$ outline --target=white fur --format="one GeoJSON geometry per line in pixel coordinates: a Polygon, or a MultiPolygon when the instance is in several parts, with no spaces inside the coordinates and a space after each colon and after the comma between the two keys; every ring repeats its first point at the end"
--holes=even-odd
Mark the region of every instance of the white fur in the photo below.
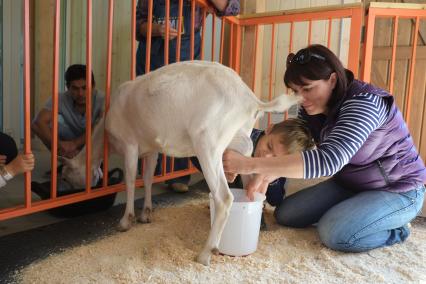
{"type": "MultiPolygon", "coordinates": [[[[268,103],[261,102],[233,70],[218,63],[198,61],[171,64],[121,85],[106,116],[105,125],[102,120],[94,129],[93,142],[92,170],[99,166],[102,156],[102,137],[104,125],[109,135],[111,150],[124,156],[125,164],[125,179],[127,194],[126,210],[120,222],[120,229],[125,230],[130,229],[134,216],[134,189],[138,156],[146,158],[144,177],[145,191],[144,208],[139,218],[140,222],[150,222],[152,209],[151,194],[152,183],[158,152],[177,157],[197,156],[215,203],[215,218],[207,242],[196,259],[207,266],[210,262],[211,252],[216,252],[225,223],[229,214],[233,198],[227,184],[222,165],[222,154],[227,147],[235,148],[247,156],[252,152],[250,134],[256,120],[265,111],[285,111],[298,101],[294,96],[281,96],[268,103]]],[[[64,177],[75,183],[84,182],[84,150],[73,160],[69,161],[64,169],[64,177]]]]}

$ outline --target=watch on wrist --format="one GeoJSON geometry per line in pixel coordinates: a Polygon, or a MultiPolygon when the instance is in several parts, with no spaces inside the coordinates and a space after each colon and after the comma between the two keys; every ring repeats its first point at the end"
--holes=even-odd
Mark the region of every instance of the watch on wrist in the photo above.
{"type": "Polygon", "coordinates": [[[0,166],[0,174],[6,182],[7,181],[8,181],[14,177],[6,170],[4,166],[0,166]]]}

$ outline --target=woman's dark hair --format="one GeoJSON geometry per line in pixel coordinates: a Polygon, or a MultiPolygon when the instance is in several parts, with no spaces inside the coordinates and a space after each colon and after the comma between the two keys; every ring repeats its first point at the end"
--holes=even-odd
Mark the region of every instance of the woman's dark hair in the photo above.
{"type": "MultiPolygon", "coordinates": [[[[67,69],[65,73],[65,79],[67,88],[69,88],[72,81],[83,79],[86,80],[86,65],[78,64],[73,64],[75,65],[70,65],[67,69]]],[[[95,86],[95,81],[93,72],[92,70],[91,75],[92,86],[95,86]]]]}
{"type": "Polygon", "coordinates": [[[291,82],[296,85],[303,86],[307,85],[306,80],[325,80],[329,79],[332,73],[336,72],[336,85],[328,102],[327,106],[331,108],[335,107],[342,99],[345,95],[349,84],[353,81],[354,77],[353,73],[349,70],[345,69],[337,56],[333,52],[323,45],[315,44],[298,51],[295,55],[291,53],[287,59],[287,68],[284,77],[284,83],[288,88],[291,82]]]}

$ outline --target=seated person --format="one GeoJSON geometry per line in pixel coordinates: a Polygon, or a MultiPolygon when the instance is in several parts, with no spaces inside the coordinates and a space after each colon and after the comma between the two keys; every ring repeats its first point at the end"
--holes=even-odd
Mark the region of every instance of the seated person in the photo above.
{"type": "MultiPolygon", "coordinates": [[[[59,94],[58,99],[58,155],[68,158],[73,158],[79,153],[85,144],[86,116],[86,65],[75,64],[68,67],[65,73],[65,78],[67,91],[59,94]]],[[[32,123],[31,127],[34,132],[42,141],[47,148],[51,150],[52,136],[52,99],[50,98],[46,103],[42,110],[38,113],[32,123]]],[[[91,75],[92,85],[92,130],[98,121],[102,118],[104,105],[104,96],[101,91],[95,89],[95,81],[93,71],[91,75]]],[[[38,194],[43,199],[50,198],[50,182],[44,183],[32,182],[32,190],[38,194]]],[[[58,179],[58,196],[85,190],[83,189],[73,189],[72,186],[61,179],[58,179]]],[[[122,177],[122,173],[121,169],[113,169],[111,173],[118,172],[118,178],[113,179],[109,178],[109,184],[115,184],[121,182],[122,177]]],[[[95,173],[99,175],[93,177],[92,186],[97,186],[101,183],[102,171],[98,169],[95,173]]],[[[101,197],[107,200],[107,204],[112,205],[111,200],[115,197],[115,193],[111,196],[101,197]]]]}
{"type": "Polygon", "coordinates": [[[15,142],[12,137],[4,133],[0,132],[0,188],[6,185],[7,181],[8,181],[17,175],[25,172],[33,170],[34,166],[34,158],[33,154],[18,154],[18,150],[15,142]]]}
{"type": "MultiPolygon", "coordinates": [[[[73,158],[83,147],[85,143],[86,118],[85,114],[86,110],[86,65],[75,64],[68,67],[65,73],[65,78],[67,91],[58,94],[58,155],[68,158],[73,158]]],[[[34,119],[31,126],[32,131],[37,135],[48,149],[51,149],[52,137],[52,99],[50,98],[34,119]]],[[[95,88],[95,79],[92,71],[92,128],[96,124],[103,115],[104,97],[102,93],[95,88]]]]}
{"type": "MultiPolygon", "coordinates": [[[[310,132],[303,120],[295,118],[291,118],[279,123],[270,125],[265,131],[257,129],[253,129],[251,135],[253,146],[252,157],[266,157],[279,156],[293,153],[304,150],[310,149],[315,146],[310,132]]],[[[267,184],[266,201],[272,206],[280,205],[285,196],[285,188],[286,178],[281,177],[267,184]]],[[[245,182],[247,177],[235,176],[230,177],[227,173],[227,180],[232,182],[229,187],[239,188],[243,188],[243,181],[245,182]]],[[[227,148],[238,151],[241,146],[236,144],[234,139],[227,148]]],[[[201,168],[197,159],[194,157],[190,159],[196,168],[201,171],[201,168]]],[[[265,225],[262,215],[262,229],[266,229],[266,223],[265,225]]]]}

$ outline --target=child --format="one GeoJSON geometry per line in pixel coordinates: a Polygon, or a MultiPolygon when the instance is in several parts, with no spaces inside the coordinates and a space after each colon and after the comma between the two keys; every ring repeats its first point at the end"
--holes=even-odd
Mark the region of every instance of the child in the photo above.
{"type": "MultiPolygon", "coordinates": [[[[255,157],[281,156],[313,148],[315,145],[311,134],[304,121],[296,118],[291,118],[276,124],[270,125],[265,131],[257,129],[253,129],[251,135],[253,146],[252,156],[255,157]]],[[[278,206],[283,200],[285,196],[285,188],[286,178],[282,177],[277,179],[269,184],[266,193],[266,201],[272,206],[278,206]]],[[[230,187],[235,188],[244,188],[243,184],[243,180],[241,176],[237,176],[233,182],[229,184],[230,187]]],[[[197,159],[193,157],[191,160],[195,167],[201,171],[201,168],[197,159]]],[[[232,145],[232,142],[229,148],[232,149],[245,148],[238,145],[232,145]]],[[[266,231],[266,225],[262,216],[262,222],[261,229],[266,231]]]]}

